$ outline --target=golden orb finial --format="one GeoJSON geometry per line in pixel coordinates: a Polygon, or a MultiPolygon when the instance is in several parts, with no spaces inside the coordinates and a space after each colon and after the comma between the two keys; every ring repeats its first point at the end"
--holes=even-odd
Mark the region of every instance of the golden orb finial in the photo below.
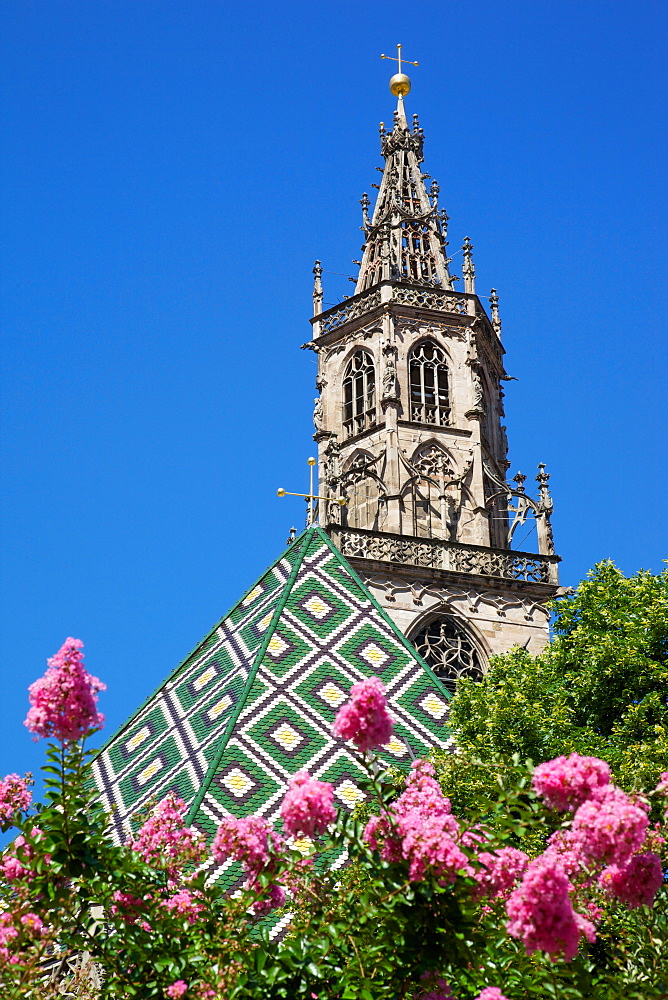
{"type": "Polygon", "coordinates": [[[411,88],[411,82],[409,77],[403,73],[397,73],[391,77],[389,84],[389,88],[392,94],[396,97],[402,97],[408,94],[411,88]]]}
{"type": "MultiPolygon", "coordinates": [[[[397,46],[397,57],[392,57],[381,53],[381,58],[385,59],[388,58],[398,62],[398,72],[389,80],[389,87],[392,94],[397,97],[402,97],[409,93],[411,86],[410,78],[406,74],[402,72],[402,60],[401,51],[402,47],[400,43],[397,46]]],[[[418,62],[412,62],[405,60],[409,65],[418,66],[418,62]]]]}

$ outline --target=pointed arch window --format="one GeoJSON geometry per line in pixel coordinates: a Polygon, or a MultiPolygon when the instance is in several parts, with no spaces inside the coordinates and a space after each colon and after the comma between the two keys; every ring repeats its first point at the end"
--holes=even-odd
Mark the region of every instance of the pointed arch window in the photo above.
{"type": "Polygon", "coordinates": [[[345,433],[349,437],[362,432],[376,423],[376,406],[375,369],[372,356],[367,351],[358,351],[353,356],[347,366],[343,382],[343,422],[345,433]]]}
{"type": "Polygon", "coordinates": [[[421,341],[411,352],[409,365],[411,420],[437,425],[449,424],[450,415],[448,370],[445,352],[433,341],[421,341]]]}
{"type": "Polygon", "coordinates": [[[477,681],[482,679],[483,673],[480,656],[474,644],[464,629],[453,616],[440,615],[432,618],[424,625],[411,640],[416,649],[451,693],[455,693],[457,681],[464,676],[477,681]]]}

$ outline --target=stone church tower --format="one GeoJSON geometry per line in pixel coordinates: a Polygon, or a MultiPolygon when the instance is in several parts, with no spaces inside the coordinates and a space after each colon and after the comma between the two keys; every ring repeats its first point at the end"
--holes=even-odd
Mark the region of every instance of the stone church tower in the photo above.
{"type": "Polygon", "coordinates": [[[489,295],[490,316],[476,293],[472,246],[467,236],[463,246],[463,292],[449,266],[446,211],[439,206],[439,185],[422,172],[424,136],[416,115],[407,123],[403,98],[411,85],[403,73],[390,81],[398,103],[391,130],[381,123],[382,177],[372,217],[368,195],[361,197],[364,243],[354,295],[324,312],[320,261],[315,264],[313,338],[306,346],[318,354],[317,397],[314,416],[319,454],[319,495],[346,503],[320,503],[320,523],[384,609],[452,691],[458,675],[479,677],[489,657],[518,644],[537,654],[548,639],[546,601],[557,593],[558,581],[550,521],[552,506],[545,467],[539,464],[537,501],[527,495],[520,472],[508,483],[507,443],[501,384],[506,380],[496,290],[489,295]],[[518,551],[512,546],[530,530],[535,519],[538,552],[518,551]]]}
{"type": "MultiPolygon", "coordinates": [[[[188,804],[188,821],[211,839],[224,816],[258,815],[275,822],[291,775],[301,768],[332,785],[337,803],[350,807],[361,800],[362,771],[349,746],[331,732],[335,716],[353,684],[374,674],[383,680],[394,722],[394,736],[379,754],[384,762],[407,770],[413,758],[453,746],[447,723],[449,695],[461,675],[479,677],[490,655],[520,643],[537,652],[547,640],[546,600],[557,592],[557,558],[552,551],[548,476],[540,465],[538,501],[525,494],[523,475],[506,484],[507,461],[500,382],[505,378],[496,295],[491,296],[491,320],[475,292],[470,242],[464,245],[464,292],[456,291],[447,256],[446,221],[434,182],[428,195],[421,170],[423,137],[417,121],[409,128],[402,108],[406,77],[400,76],[399,103],[392,131],[380,130],[385,166],[372,219],[366,194],[362,200],[365,243],[355,295],[323,313],[321,270],[316,264],[312,348],[319,358],[318,395],[314,416],[319,453],[319,524],[309,496],[309,523],[100,750],[93,764],[94,781],[119,843],[129,837],[143,809],[172,791],[188,804]],[[536,519],[539,553],[513,550],[518,527],[521,537],[536,519]]],[[[209,873],[224,890],[235,890],[246,878],[238,863],[226,862],[209,873]]]]}

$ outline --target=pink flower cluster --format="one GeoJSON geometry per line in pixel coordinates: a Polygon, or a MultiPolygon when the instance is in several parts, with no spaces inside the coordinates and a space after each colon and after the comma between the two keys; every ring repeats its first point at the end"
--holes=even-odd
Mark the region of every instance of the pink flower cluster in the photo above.
{"type": "MultiPolygon", "coordinates": [[[[0,862],[0,871],[8,883],[25,879],[29,881],[34,878],[35,874],[31,863],[38,853],[32,843],[22,833],[11,842],[0,862]]],[[[37,827],[33,827],[30,833],[31,839],[39,839],[42,835],[42,831],[37,827]]],[[[51,856],[47,853],[43,856],[48,865],[51,856]]]]}
{"type": "Polygon", "coordinates": [[[454,882],[458,871],[463,870],[472,873],[466,856],[459,846],[460,825],[452,815],[450,801],[442,793],[432,765],[426,761],[415,761],[412,766],[404,791],[389,808],[389,815],[371,818],[364,831],[364,839],[387,860],[394,861],[404,859],[409,863],[409,878],[413,881],[423,880],[428,870],[443,882],[454,882]]]}
{"type": "Polygon", "coordinates": [[[47,930],[41,918],[33,912],[6,912],[0,913],[0,960],[11,963],[16,963],[19,959],[16,952],[17,945],[21,946],[18,938],[31,939],[42,937],[46,934],[47,930]]]}
{"type": "Polygon", "coordinates": [[[491,898],[505,898],[515,887],[519,879],[524,875],[529,863],[529,857],[523,852],[510,846],[490,853],[485,851],[479,853],[476,860],[484,866],[473,875],[479,884],[479,890],[477,895],[491,898]]]}
{"type": "Polygon", "coordinates": [[[173,875],[189,864],[197,863],[203,860],[206,852],[203,839],[198,832],[185,826],[184,817],[186,807],[183,801],[171,793],[158,804],[150,818],[140,828],[137,838],[130,842],[130,846],[141,855],[146,862],[165,869],[168,874],[173,875]]]}
{"type": "Polygon", "coordinates": [[[13,773],[0,780],[0,823],[11,822],[16,812],[28,810],[32,800],[32,794],[28,786],[28,779],[21,779],[18,775],[13,773]]]}
{"type": "Polygon", "coordinates": [[[126,922],[130,924],[135,923],[138,917],[145,908],[144,900],[132,894],[120,891],[116,891],[113,895],[114,904],[110,907],[112,915],[120,915],[126,922]]]}
{"type": "MultiPolygon", "coordinates": [[[[422,977],[423,981],[427,980],[430,984],[418,994],[416,1000],[456,1000],[447,981],[441,978],[434,978],[430,973],[425,973],[422,977]]],[[[508,1000],[497,987],[486,987],[475,1000],[508,1000]]]]}
{"type": "Polygon", "coordinates": [[[431,973],[424,973],[421,978],[423,981],[427,980],[427,984],[424,990],[418,994],[417,1000],[455,1000],[447,981],[441,978],[435,978],[431,973]]]}
{"type": "Polygon", "coordinates": [[[273,842],[277,842],[277,836],[268,822],[258,817],[250,816],[239,818],[230,816],[225,818],[220,825],[212,844],[212,852],[215,859],[219,862],[232,858],[242,863],[247,871],[256,873],[269,866],[272,853],[273,842]]]}
{"type": "Polygon", "coordinates": [[[596,789],[608,785],[610,780],[610,770],[605,762],[593,757],[581,756],[573,752],[568,757],[560,756],[535,768],[533,779],[533,787],[549,808],[562,812],[575,810],[586,801],[596,789]]]}
{"type": "Polygon", "coordinates": [[[511,936],[521,939],[529,956],[538,949],[552,955],[563,954],[567,961],[571,961],[577,952],[581,933],[590,941],[595,940],[595,929],[593,924],[574,910],[570,897],[572,886],[567,876],[555,858],[547,853],[540,856],[530,864],[519,887],[512,893],[507,902],[506,909],[509,919],[507,930],[511,936]]]}
{"type": "Polygon", "coordinates": [[[196,896],[187,889],[181,889],[166,900],[163,905],[166,909],[176,915],[186,917],[189,923],[195,923],[199,915],[204,909],[204,905],[200,902],[198,902],[196,896]]]}
{"type": "Polygon", "coordinates": [[[351,687],[351,700],[342,706],[337,713],[333,729],[333,734],[344,740],[351,740],[361,752],[380,748],[389,742],[392,736],[393,724],[388,712],[384,686],[380,678],[373,676],[351,687]]]}
{"type": "Polygon", "coordinates": [[[166,996],[171,1000],[178,1000],[186,994],[188,987],[186,983],[182,980],[178,980],[166,989],[166,996]]]}
{"type": "Polygon", "coordinates": [[[312,779],[307,771],[299,771],[292,777],[281,807],[281,814],[287,833],[292,836],[304,835],[310,837],[323,833],[336,818],[336,811],[333,804],[333,788],[331,784],[312,779]]]}
{"type": "MultiPolygon", "coordinates": [[[[655,853],[638,854],[648,835],[648,804],[644,799],[633,798],[609,782],[610,771],[604,761],[572,754],[539,766],[534,773],[534,788],[550,807],[559,811],[575,811],[570,829],[559,830],[550,837],[548,849],[528,867],[521,883],[507,900],[508,930],[512,936],[522,939],[529,954],[540,949],[552,955],[563,954],[569,961],[575,954],[582,934],[590,941],[595,939],[595,924],[574,910],[571,897],[576,891],[575,877],[579,875],[582,886],[587,886],[596,878],[607,894],[624,902],[630,907],[651,906],[662,881],[661,860],[655,853]]],[[[594,921],[601,916],[601,911],[591,902],[586,909],[594,921]]]]}
{"type": "Polygon", "coordinates": [[[30,685],[29,692],[31,707],[24,723],[30,731],[42,737],[53,737],[64,742],[77,740],[103,725],[104,716],[96,710],[97,692],[106,689],[106,685],[88,673],[83,665],[83,655],[80,651],[83,647],[81,640],[69,637],[57,653],[47,661],[48,668],[44,676],[30,685]]]}
{"type": "Polygon", "coordinates": [[[286,895],[279,884],[272,885],[265,891],[257,880],[261,872],[270,872],[276,868],[279,852],[283,845],[282,839],[269,823],[259,817],[249,816],[244,818],[226,817],[220,825],[212,844],[212,852],[215,859],[219,862],[232,858],[241,862],[248,875],[246,887],[259,895],[254,907],[255,912],[259,915],[284,904],[286,895]]]}
{"type": "Polygon", "coordinates": [[[4,912],[0,914],[0,958],[7,962],[11,960],[10,944],[18,937],[19,933],[14,924],[13,916],[8,912],[4,912]]]}
{"type": "Polygon", "coordinates": [[[663,878],[661,859],[653,851],[633,856],[623,866],[613,865],[605,868],[599,877],[599,883],[606,892],[627,904],[629,908],[636,908],[643,905],[651,907],[655,896],[662,884],[663,878]]]}
{"type": "Polygon", "coordinates": [[[647,812],[643,805],[635,803],[620,789],[611,784],[594,790],[590,799],[576,810],[571,829],[574,846],[581,856],[595,862],[602,862],[610,864],[622,864],[644,844],[648,826],[647,812]]]}

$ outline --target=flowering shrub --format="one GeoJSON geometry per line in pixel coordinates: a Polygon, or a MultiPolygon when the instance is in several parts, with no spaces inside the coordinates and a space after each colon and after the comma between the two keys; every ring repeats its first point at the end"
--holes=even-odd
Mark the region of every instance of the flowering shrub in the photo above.
{"type": "Polygon", "coordinates": [[[108,817],[87,792],[88,767],[82,738],[101,724],[95,696],[104,686],[82,668],[81,642],[69,638],[50,664],[45,678],[31,686],[30,729],[60,740],[48,749],[47,804],[32,806],[28,782],[12,774],[0,782],[0,817],[18,830],[0,862],[0,996],[54,1000],[66,993],[98,1000],[515,1000],[536,996],[657,1000],[668,992],[656,951],[665,926],[662,860],[665,828],[648,823],[650,803],[668,796],[668,773],[649,796],[627,794],[611,782],[608,766],[596,758],[571,754],[540,765],[533,773],[514,762],[508,781],[500,777],[498,801],[483,801],[455,816],[430,760],[415,760],[407,776],[384,772],[370,751],[387,743],[393,730],[381,681],[375,677],[356,685],[335,719],[334,733],[354,744],[367,802],[354,813],[335,810],[332,786],[301,771],[294,775],[281,805],[279,828],[259,816],[224,817],[210,844],[185,822],[186,804],[172,793],[157,803],[126,846],[114,846],[108,833],[108,817]],[[212,864],[238,863],[246,883],[226,897],[209,880],[212,864]]]}

